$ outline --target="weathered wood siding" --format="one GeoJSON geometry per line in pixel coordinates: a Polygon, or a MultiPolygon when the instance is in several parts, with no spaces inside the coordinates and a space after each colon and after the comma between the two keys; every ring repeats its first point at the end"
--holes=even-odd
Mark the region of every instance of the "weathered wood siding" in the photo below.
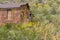
{"type": "Polygon", "coordinates": [[[20,23],[27,22],[31,21],[30,14],[30,12],[26,5],[23,6],[19,8],[14,8],[7,10],[9,9],[0,9],[0,23],[20,23]],[[11,14],[10,15],[10,13],[11,13],[11,14]],[[10,16],[10,17],[9,18],[9,16],[10,16]]]}
{"type": "Polygon", "coordinates": [[[2,24],[2,10],[0,8],[0,24],[2,24]]]}
{"type": "Polygon", "coordinates": [[[20,21],[20,10],[18,9],[12,9],[12,19],[13,23],[19,23],[20,21]]]}
{"type": "Polygon", "coordinates": [[[7,19],[7,10],[6,9],[2,9],[2,23],[6,23],[7,19]]]}

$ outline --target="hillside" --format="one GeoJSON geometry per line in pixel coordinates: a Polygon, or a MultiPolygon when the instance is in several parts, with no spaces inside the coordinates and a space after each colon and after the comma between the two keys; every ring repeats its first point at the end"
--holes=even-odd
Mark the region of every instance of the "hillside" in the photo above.
{"type": "Polygon", "coordinates": [[[30,6],[30,10],[33,15],[33,22],[26,23],[20,24],[6,24],[1,26],[0,29],[0,40],[60,40],[60,0],[0,0],[0,2],[1,4],[6,3],[17,3],[18,4],[22,2],[22,3],[27,2],[28,2],[30,6]]]}

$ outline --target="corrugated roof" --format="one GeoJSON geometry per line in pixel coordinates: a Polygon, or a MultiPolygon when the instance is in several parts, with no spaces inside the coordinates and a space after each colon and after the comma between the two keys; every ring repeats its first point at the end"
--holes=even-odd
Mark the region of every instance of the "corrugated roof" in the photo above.
{"type": "Polygon", "coordinates": [[[21,7],[19,6],[24,5],[28,3],[19,3],[21,4],[12,3],[8,4],[10,3],[6,4],[8,3],[4,4],[0,4],[0,8],[10,8],[21,7]]]}

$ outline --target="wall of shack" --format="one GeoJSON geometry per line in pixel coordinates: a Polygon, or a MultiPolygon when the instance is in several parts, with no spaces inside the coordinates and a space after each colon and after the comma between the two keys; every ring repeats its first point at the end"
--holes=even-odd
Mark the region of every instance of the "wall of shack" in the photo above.
{"type": "Polygon", "coordinates": [[[30,12],[26,6],[22,6],[24,7],[17,8],[13,8],[8,10],[9,9],[2,9],[1,7],[0,12],[0,24],[9,23],[16,23],[29,22],[30,20],[30,12]],[[11,13],[11,17],[8,21],[8,15],[9,11],[11,13]]]}

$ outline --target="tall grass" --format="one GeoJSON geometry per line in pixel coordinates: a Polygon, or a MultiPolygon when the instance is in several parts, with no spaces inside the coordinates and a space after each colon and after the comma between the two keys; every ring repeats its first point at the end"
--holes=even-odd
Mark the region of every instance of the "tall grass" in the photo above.
{"type": "Polygon", "coordinates": [[[20,27],[23,25],[17,25],[11,24],[13,25],[9,24],[4,25],[4,27],[0,27],[0,40],[59,40],[60,34],[60,29],[58,32],[57,29],[59,28],[55,27],[56,26],[52,23],[50,23],[43,26],[42,23],[39,23],[35,24],[31,27],[27,27],[29,26],[22,28],[20,27]],[[38,24],[38,25],[37,26],[37,24],[38,24]],[[10,27],[9,28],[9,26],[10,26],[10,27]]]}
{"type": "Polygon", "coordinates": [[[60,2],[59,4],[60,1],[58,0],[49,0],[45,3],[43,0],[40,4],[38,1],[34,3],[30,4],[30,9],[33,15],[34,15],[33,20],[33,22],[26,23],[20,24],[7,24],[0,26],[0,40],[60,40],[60,2]]]}

